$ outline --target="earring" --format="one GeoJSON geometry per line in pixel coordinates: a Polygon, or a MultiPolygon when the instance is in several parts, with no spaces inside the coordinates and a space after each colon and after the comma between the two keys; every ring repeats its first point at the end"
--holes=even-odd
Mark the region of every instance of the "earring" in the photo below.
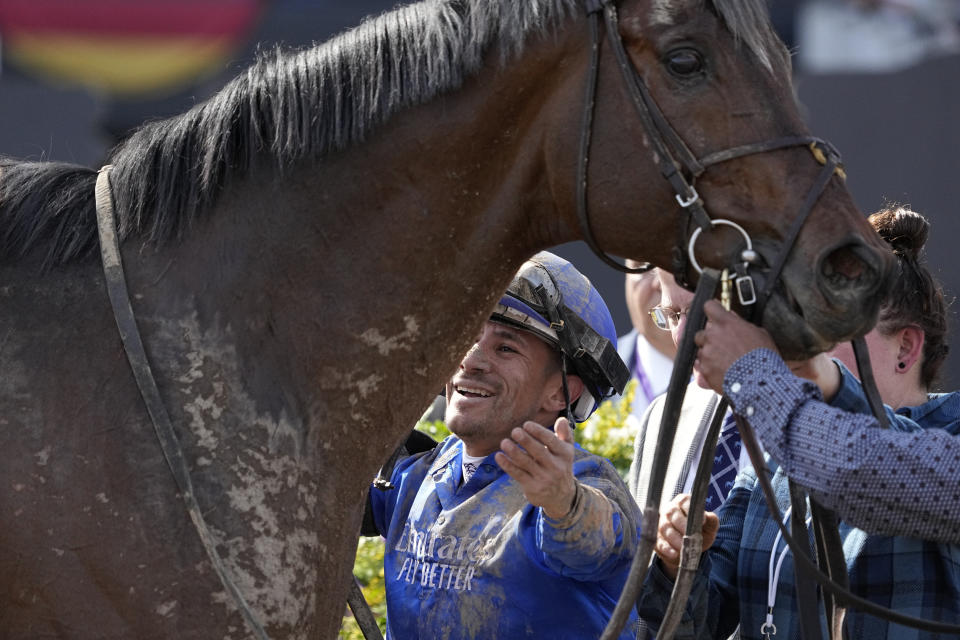
{"type": "Polygon", "coordinates": [[[906,368],[906,364],[902,361],[897,364],[898,368],[901,369],[901,370],[906,368]]]}

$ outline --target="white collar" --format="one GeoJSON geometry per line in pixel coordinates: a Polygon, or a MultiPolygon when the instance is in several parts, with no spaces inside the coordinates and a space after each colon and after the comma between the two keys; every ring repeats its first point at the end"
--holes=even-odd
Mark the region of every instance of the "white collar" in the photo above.
{"type": "Polygon", "coordinates": [[[638,333],[636,343],[635,354],[641,366],[651,385],[655,396],[665,392],[668,386],[673,366],[673,360],[656,349],[643,334],[638,333]]]}

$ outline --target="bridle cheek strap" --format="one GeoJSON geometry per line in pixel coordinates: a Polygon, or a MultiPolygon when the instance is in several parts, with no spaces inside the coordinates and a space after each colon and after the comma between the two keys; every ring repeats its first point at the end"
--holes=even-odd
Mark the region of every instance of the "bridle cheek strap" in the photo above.
{"type": "MultiPolygon", "coordinates": [[[[843,175],[839,155],[829,143],[812,136],[787,136],[772,140],[738,146],[697,158],[665,117],[629,58],[619,34],[617,10],[612,0],[588,0],[587,7],[591,46],[590,65],[587,76],[577,171],[577,211],[579,224],[586,243],[603,262],[616,269],[628,273],[644,272],[651,268],[650,263],[634,270],[626,267],[603,251],[596,239],[589,220],[587,200],[589,162],[599,69],[601,20],[605,21],[607,38],[631,101],[643,126],[656,163],[663,178],[671,185],[678,205],[687,213],[678,223],[678,241],[673,254],[672,270],[679,284],[692,289],[687,279],[688,263],[684,247],[693,227],[707,233],[713,224],[694,183],[708,167],[742,157],[797,146],[808,146],[819,163],[825,165],[825,173],[843,175]]],[[[779,273],[803,225],[825,186],[819,179],[807,196],[804,206],[784,242],[775,272],[779,273]]]]}

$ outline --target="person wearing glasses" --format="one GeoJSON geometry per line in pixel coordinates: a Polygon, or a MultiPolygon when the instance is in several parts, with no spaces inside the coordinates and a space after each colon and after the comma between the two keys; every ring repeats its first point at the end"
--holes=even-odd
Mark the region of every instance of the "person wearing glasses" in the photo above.
{"type": "MultiPolygon", "coordinates": [[[[674,443],[668,463],[660,504],[661,513],[679,495],[691,492],[706,435],[719,402],[719,396],[710,389],[706,381],[695,368],[693,378],[687,387],[678,422],[674,443]]],[[[642,510],[646,505],[651,472],[665,404],[666,392],[654,399],[642,417],[634,445],[634,454],[627,480],[630,491],[642,510]]],[[[750,465],[746,451],[741,450],[739,439],[731,414],[727,415],[714,458],[714,466],[707,498],[706,510],[710,512],[718,510],[732,487],[740,467],[750,465]]],[[[674,344],[678,345],[686,325],[687,313],[695,295],[678,285],[672,274],[664,269],[656,269],[661,291],[660,304],[649,310],[649,315],[659,330],[670,333],[674,344]]],[[[638,622],[638,638],[645,637],[650,625],[642,617],[638,622]]]]}
{"type": "MultiPolygon", "coordinates": [[[[661,500],[661,508],[679,494],[690,493],[706,434],[720,399],[696,370],[687,388],[682,407],[661,500]]],[[[635,441],[633,460],[628,475],[628,486],[641,509],[646,505],[652,463],[657,444],[666,397],[665,393],[654,399],[642,417],[635,441]]],[[[671,334],[674,343],[678,345],[686,324],[687,312],[695,294],[678,285],[672,274],[662,269],[656,269],[661,291],[661,303],[648,311],[657,329],[671,334]]],[[[721,434],[721,441],[728,446],[718,448],[715,458],[715,467],[706,507],[708,511],[716,511],[731,488],[741,464],[750,464],[745,451],[741,451],[739,442],[724,442],[724,436],[731,433],[732,421],[721,434]]]]}
{"type": "MultiPolygon", "coordinates": [[[[661,330],[650,313],[651,308],[660,303],[661,295],[657,267],[641,273],[628,273],[625,277],[625,300],[631,322],[632,328],[628,333],[618,337],[617,351],[630,370],[632,379],[636,381],[631,407],[630,420],[640,420],[653,399],[666,391],[672,371],[677,349],[669,332],[661,330]]],[[[637,268],[641,264],[628,259],[626,267],[637,268]]]]}

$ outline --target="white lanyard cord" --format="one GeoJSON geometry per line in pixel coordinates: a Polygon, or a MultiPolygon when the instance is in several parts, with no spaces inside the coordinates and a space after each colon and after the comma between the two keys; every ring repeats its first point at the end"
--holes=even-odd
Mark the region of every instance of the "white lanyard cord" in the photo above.
{"type": "MultiPolygon", "coordinates": [[[[780,572],[785,557],[790,550],[788,545],[777,556],[777,548],[782,537],[779,527],[771,552],[768,569],[768,583],[767,608],[765,621],[762,625],[760,631],[768,640],[771,635],[776,635],[776,627],[773,621],[773,613],[776,600],[776,595],[780,572]]],[[[783,520],[784,526],[788,524],[792,508],[792,506],[786,509],[783,520]]],[[[808,527],[812,518],[808,517],[805,522],[808,527]]]]}

